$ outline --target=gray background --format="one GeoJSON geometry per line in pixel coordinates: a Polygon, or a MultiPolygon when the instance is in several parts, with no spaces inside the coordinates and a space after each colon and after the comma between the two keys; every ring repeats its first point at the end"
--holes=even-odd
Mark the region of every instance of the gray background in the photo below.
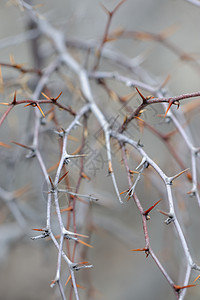
{"type": "MultiPolygon", "coordinates": [[[[94,219],[96,219],[97,229],[93,235],[91,243],[94,247],[89,253],[89,260],[95,266],[93,270],[77,274],[80,284],[84,286],[84,274],[90,271],[92,282],[96,290],[96,299],[122,299],[131,300],[176,299],[170,287],[153,262],[151,258],[146,259],[142,253],[132,253],[129,249],[144,247],[141,218],[134,204],[130,202],[123,207],[118,204],[110,180],[105,177],[107,166],[105,165],[94,177],[92,182],[82,188],[83,192],[87,193],[88,189],[98,197],[104,206],[96,205],[94,209],[94,219]]],[[[52,290],[49,285],[55,274],[56,266],[56,251],[50,243],[42,241],[30,242],[31,233],[14,243],[4,243],[5,230],[2,223],[1,228],[2,235],[0,281],[0,298],[5,300],[46,299],[56,299],[56,291],[52,290]]],[[[184,1],[168,0],[128,0],[119,10],[113,18],[111,30],[120,27],[130,30],[141,30],[158,33],[176,23],[178,29],[169,39],[185,51],[191,53],[198,59],[200,54],[199,50],[200,44],[199,34],[200,22],[200,10],[184,1]]],[[[155,42],[128,41],[123,39],[112,43],[115,48],[132,58],[146,51],[148,55],[142,66],[155,76],[161,83],[169,73],[171,77],[167,85],[169,92],[174,95],[199,90],[199,74],[183,62],[175,55],[161,45],[155,42]]],[[[106,22],[106,16],[100,5],[100,1],[91,0],[51,1],[44,0],[40,12],[57,27],[64,30],[67,37],[84,40],[101,38],[106,22]]],[[[180,264],[184,264],[184,259],[180,259],[182,253],[174,237],[172,228],[166,227],[163,222],[163,218],[155,210],[149,226],[151,245],[175,281],[179,275],[178,269],[180,264]]],[[[26,20],[23,14],[15,6],[9,6],[7,1],[0,1],[0,39],[14,36],[24,31],[26,20]]],[[[144,132],[142,139],[149,154],[170,174],[178,170],[173,164],[164,146],[155,138],[144,132]]],[[[0,62],[9,62],[9,54],[13,54],[17,63],[25,63],[30,67],[33,63],[28,42],[16,46],[0,49],[0,62]]],[[[187,234],[188,240],[197,263],[199,259],[198,217],[197,204],[188,212],[187,234]]],[[[21,124],[14,116],[6,138],[5,131],[1,133],[1,137],[8,141],[18,137],[21,124]]],[[[159,192],[155,192],[154,188],[150,187],[151,194],[143,192],[143,181],[138,187],[138,193],[146,207],[146,198],[154,203],[160,196],[159,192]]],[[[27,172],[27,183],[37,174],[37,168],[32,165],[30,169],[25,163],[16,171],[14,176],[27,172]]],[[[196,287],[189,290],[185,299],[199,299],[200,288],[196,287]]],[[[191,124],[197,144],[199,139],[199,123],[196,116],[191,124]]],[[[106,7],[112,9],[119,1],[102,1],[106,7]]],[[[1,185],[5,184],[5,167],[2,162],[1,185]]],[[[118,176],[120,190],[127,189],[126,183],[118,176]]],[[[45,200],[39,209],[45,213],[45,200]]],[[[29,228],[37,227],[37,223],[33,221],[29,228]]],[[[3,70],[3,76],[9,76],[8,70],[3,70]]],[[[80,290],[80,294],[84,300],[85,292],[80,290]]],[[[105,94],[98,93],[107,101],[105,94]]],[[[22,182],[19,175],[18,180],[19,186],[22,182]]],[[[192,280],[199,274],[193,273],[192,280]]],[[[119,160],[116,154],[116,168],[119,160]]],[[[166,208],[163,203],[159,208],[166,208]]],[[[133,168],[138,164],[134,161],[133,168]]],[[[2,100],[6,94],[1,94],[2,100]]],[[[39,186],[42,191],[42,182],[39,186]]],[[[38,190],[39,195],[43,194],[38,190]]]]}

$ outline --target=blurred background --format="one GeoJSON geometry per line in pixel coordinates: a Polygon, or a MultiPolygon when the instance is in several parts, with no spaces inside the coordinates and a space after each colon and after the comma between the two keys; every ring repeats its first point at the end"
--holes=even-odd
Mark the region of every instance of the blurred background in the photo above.
{"type": "MultiPolygon", "coordinates": [[[[88,211],[82,203],[77,204],[77,215],[78,229],[87,231],[87,227],[92,224],[90,244],[95,248],[86,250],[83,246],[78,246],[77,260],[85,256],[94,267],[90,270],[82,270],[76,274],[78,283],[86,289],[80,289],[80,299],[150,300],[159,299],[176,299],[173,291],[151,258],[146,258],[144,253],[130,251],[132,248],[144,248],[144,240],[141,216],[135,204],[124,196],[125,205],[120,205],[115,193],[111,179],[107,174],[107,161],[102,132],[95,118],[91,117],[88,122],[89,137],[84,150],[88,157],[85,162],[85,172],[89,177],[82,181],[80,193],[91,194],[99,199],[88,211]],[[88,286],[93,287],[89,298],[88,294],[88,286]]],[[[30,239],[34,234],[31,228],[43,228],[45,224],[47,191],[40,167],[36,160],[26,158],[27,150],[11,144],[11,141],[27,144],[31,144],[32,130],[34,124],[33,107],[26,108],[22,106],[14,108],[0,128],[0,141],[9,145],[10,148],[0,147],[0,158],[1,164],[0,187],[9,192],[17,191],[23,187],[27,187],[15,201],[19,215],[15,216],[6,201],[0,198],[0,299],[10,300],[60,299],[60,293],[55,289],[49,287],[56,273],[57,251],[52,243],[43,239],[35,241],[30,239]]],[[[175,95],[198,91],[200,70],[198,66],[200,58],[199,19],[200,9],[182,0],[127,0],[117,11],[112,20],[110,32],[118,32],[122,29],[129,31],[143,31],[155,34],[163,34],[172,46],[159,42],[152,38],[128,39],[122,37],[107,44],[107,48],[127,57],[134,63],[139,65],[146,75],[146,83],[155,87],[163,84],[167,95],[175,95]],[[182,53],[190,55],[193,59],[180,59],[182,53]]],[[[87,51],[72,46],[74,40],[100,44],[105,29],[107,16],[101,4],[111,11],[120,1],[70,0],[31,1],[37,8],[39,13],[54,26],[64,32],[72,55],[83,66],[87,61],[87,51]]],[[[24,12],[16,5],[15,1],[0,1],[0,63],[16,63],[28,68],[39,68],[33,55],[32,41],[26,33],[30,28],[30,23],[24,12]]],[[[181,284],[185,270],[185,260],[183,252],[172,226],[166,226],[162,215],[155,209],[148,224],[150,243],[156,254],[176,284],[181,284]]],[[[179,178],[174,187],[178,216],[195,262],[200,265],[199,209],[195,198],[190,198],[187,194],[192,185],[184,178],[179,178]]],[[[144,149],[169,176],[181,171],[180,167],[159,138],[146,129],[141,130],[137,124],[129,127],[129,136],[144,145],[144,149]]],[[[2,67],[1,102],[8,102],[12,100],[14,91],[17,90],[17,99],[24,99],[34,88],[37,78],[29,74],[22,74],[10,68],[2,67]]],[[[54,98],[63,90],[62,103],[77,109],[84,104],[75,88],[78,81],[71,71],[63,67],[58,75],[52,75],[47,86],[54,98]]],[[[139,198],[146,209],[162,198],[159,209],[168,211],[164,186],[152,170],[146,170],[136,189],[139,198]]],[[[119,126],[123,121],[127,109],[126,105],[113,100],[101,86],[91,79],[92,90],[95,100],[113,126],[119,126]]],[[[45,163],[49,169],[59,161],[59,148],[58,137],[52,133],[55,125],[48,121],[41,130],[39,146],[45,163]]],[[[161,116],[164,112],[162,105],[156,105],[147,109],[142,119],[164,134],[174,129],[173,125],[163,121],[161,116]]],[[[186,125],[190,128],[195,146],[199,146],[199,106],[195,105],[195,109],[186,108],[188,101],[184,101],[180,108],[185,114],[186,125]]],[[[129,188],[119,147],[114,141],[112,145],[113,165],[120,192],[129,188]]],[[[110,60],[102,59],[99,70],[104,71],[118,72],[133,79],[141,80],[139,73],[129,71],[110,60]]],[[[40,68],[45,68],[55,57],[55,53],[51,52],[50,41],[40,38],[38,42],[42,60],[40,68]]],[[[174,134],[171,140],[174,147],[186,166],[190,168],[190,159],[187,147],[178,134],[174,134]]],[[[118,82],[108,81],[109,89],[122,97],[135,91],[118,82]]],[[[79,170],[79,160],[75,160],[69,167],[69,175],[70,185],[75,188],[79,170]]],[[[83,129],[79,128],[72,133],[75,140],[69,142],[69,153],[77,150],[83,129]]],[[[61,110],[57,114],[60,127],[66,128],[73,118],[61,110]]],[[[141,160],[135,151],[129,149],[129,165],[134,170],[141,160]]],[[[198,282],[195,288],[188,289],[185,299],[199,299],[200,288],[198,282]]],[[[140,98],[134,93],[127,106],[136,107],[140,102],[140,98]]],[[[68,279],[67,266],[63,263],[63,283],[68,279]]],[[[68,202],[66,195],[59,198],[61,207],[65,207],[68,202]]],[[[192,272],[190,283],[197,277],[198,272],[192,272]]],[[[55,233],[57,229],[56,219],[53,215],[55,233]]],[[[90,69],[94,62],[94,57],[88,63],[90,69]]],[[[5,107],[1,106],[1,114],[5,111],[5,107]]],[[[56,175],[53,169],[51,176],[56,175]]],[[[199,99],[192,100],[195,104],[199,99]]],[[[144,91],[145,97],[149,93],[144,91]]]]}

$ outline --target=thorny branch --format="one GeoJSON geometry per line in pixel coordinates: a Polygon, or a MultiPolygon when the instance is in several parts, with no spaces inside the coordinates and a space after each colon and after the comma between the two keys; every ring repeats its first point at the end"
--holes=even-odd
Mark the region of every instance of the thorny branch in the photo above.
{"type": "MultiPolygon", "coordinates": [[[[77,300],[79,299],[79,295],[75,276],[75,272],[83,268],[92,268],[90,264],[83,262],[76,262],[76,246],[79,242],[87,246],[92,247],[78,237],[85,237],[77,231],[76,201],[81,198],[86,199],[88,203],[98,200],[94,197],[78,193],[83,177],[87,177],[84,172],[84,147],[87,139],[88,131],[87,125],[90,115],[94,116],[103,131],[108,165],[108,174],[111,178],[119,203],[123,203],[119,190],[116,173],[113,166],[112,147],[111,139],[117,141],[122,151],[122,157],[128,180],[128,187],[127,196],[133,199],[141,215],[145,242],[144,248],[132,250],[137,251],[145,251],[146,257],[150,255],[174,291],[177,299],[184,299],[187,288],[193,286],[189,284],[192,270],[200,270],[199,266],[195,264],[177,212],[175,206],[175,199],[173,187],[174,181],[185,172],[192,183],[190,194],[195,196],[200,207],[200,198],[198,190],[198,176],[197,159],[200,150],[199,146],[195,146],[189,128],[185,130],[183,126],[184,117],[181,111],[174,111],[173,106],[180,107],[183,100],[200,96],[200,91],[174,96],[166,97],[162,85],[155,86],[148,82],[149,75],[144,69],[125,56],[106,48],[106,42],[114,36],[108,34],[111,21],[114,14],[125,1],[121,1],[111,12],[106,9],[109,17],[102,40],[100,44],[75,41],[67,41],[62,31],[55,28],[46,20],[40,17],[36,10],[29,4],[21,0],[16,0],[17,4],[24,9],[30,19],[35,23],[37,28],[32,33],[34,38],[41,35],[51,40],[53,51],[57,58],[43,70],[29,69],[17,64],[1,63],[1,66],[16,69],[23,74],[28,73],[38,74],[38,81],[32,95],[27,99],[17,100],[16,91],[12,102],[1,102],[2,105],[9,106],[0,119],[0,126],[15,107],[21,104],[22,105],[35,107],[34,114],[35,118],[32,139],[32,145],[28,146],[17,142],[14,143],[30,151],[27,157],[37,159],[48,187],[46,224],[44,228],[37,229],[41,234],[32,238],[36,240],[42,238],[50,237],[58,252],[56,275],[51,284],[52,288],[57,283],[62,298],[66,299],[61,277],[61,269],[62,257],[67,263],[74,293],[77,300]],[[141,176],[150,166],[159,176],[165,189],[165,195],[168,206],[168,212],[160,212],[168,218],[164,221],[168,225],[173,226],[185,255],[186,269],[182,286],[176,285],[154,252],[150,243],[148,227],[149,214],[160,201],[160,200],[145,211],[136,193],[141,176]],[[178,162],[181,168],[184,164],[168,142],[169,136],[162,134],[142,119],[145,108],[155,104],[162,104],[164,108],[164,118],[172,121],[190,152],[191,162],[191,174],[186,169],[175,175],[168,176],[147,153],[140,143],[129,137],[126,133],[129,125],[135,121],[140,121],[156,135],[162,139],[178,162]],[[118,129],[114,130],[105,113],[97,103],[90,83],[90,79],[101,80],[109,80],[119,81],[129,88],[136,88],[142,103],[128,115],[118,129]],[[55,178],[50,178],[43,154],[39,146],[39,140],[41,129],[41,118],[47,118],[44,108],[49,105],[54,106],[68,113],[73,119],[67,127],[55,132],[61,140],[60,158],[56,168],[55,178]],[[51,75],[60,69],[62,65],[68,66],[79,79],[79,88],[85,103],[76,112],[69,106],[62,105],[61,92],[55,98],[47,96],[44,92],[51,75]],[[75,158],[80,158],[81,162],[80,170],[75,192],[71,191],[70,188],[60,189],[59,184],[63,178],[68,176],[68,172],[64,172],[68,163],[75,158]],[[87,70],[72,57],[67,46],[84,49],[88,49],[97,54],[95,64],[92,72],[87,70]],[[101,60],[106,58],[130,71],[137,74],[140,80],[136,80],[116,72],[97,71],[101,60]],[[82,126],[82,121],[84,125],[82,141],[78,154],[68,154],[69,138],[72,131],[78,126],[82,126]],[[132,183],[126,151],[127,144],[139,154],[141,161],[136,169],[137,179],[132,183]],[[65,227],[59,200],[59,193],[67,193],[70,197],[71,204],[68,208],[68,213],[72,218],[73,231],[69,230],[70,222],[65,227]],[[59,228],[59,243],[53,231],[51,214],[53,202],[55,206],[59,228]],[[70,242],[74,240],[73,255],[70,255],[70,242]],[[140,89],[150,92],[151,96],[144,96],[140,89]],[[64,241],[67,240],[67,251],[65,251],[64,241]],[[46,99],[40,99],[41,92],[46,99]]],[[[21,226],[25,226],[26,222],[17,204],[13,193],[0,188],[1,197],[21,226]]],[[[148,38],[160,42],[183,59],[179,49],[170,44],[161,36],[148,34],[148,38]]],[[[132,32],[122,32],[119,37],[144,38],[144,33],[132,32]]],[[[187,1],[192,3],[197,5],[196,1],[187,1]]],[[[72,299],[72,292],[69,297],[72,299]]]]}

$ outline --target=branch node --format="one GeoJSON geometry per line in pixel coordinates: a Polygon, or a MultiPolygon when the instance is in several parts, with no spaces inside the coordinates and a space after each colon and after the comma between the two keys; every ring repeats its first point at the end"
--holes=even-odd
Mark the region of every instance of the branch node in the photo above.
{"type": "MultiPolygon", "coordinates": [[[[141,162],[140,163],[136,168],[136,170],[137,170],[143,166],[144,164],[144,168],[146,168],[145,163],[148,163],[146,157],[143,157],[141,162]]],[[[147,165],[147,167],[148,167],[148,166],[147,165]]]]}
{"type": "Polygon", "coordinates": [[[174,217],[173,216],[169,216],[164,222],[167,226],[168,225],[172,222],[174,221],[174,217]]]}

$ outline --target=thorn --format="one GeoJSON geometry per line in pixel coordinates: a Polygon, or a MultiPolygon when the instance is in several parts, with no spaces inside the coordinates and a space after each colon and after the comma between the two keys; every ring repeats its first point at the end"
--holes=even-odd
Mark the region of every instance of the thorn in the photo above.
{"type": "Polygon", "coordinates": [[[34,237],[31,237],[32,240],[35,240],[48,237],[49,235],[50,234],[48,229],[46,228],[41,228],[37,229],[35,228],[31,230],[42,232],[42,234],[34,237]]]}
{"type": "Polygon", "coordinates": [[[65,287],[71,279],[72,278],[71,274],[70,274],[65,284],[65,287]]]}
{"type": "Polygon", "coordinates": [[[35,107],[37,105],[34,103],[29,103],[25,105],[23,106],[25,107],[33,105],[31,106],[35,107]]]}
{"type": "Polygon", "coordinates": [[[135,91],[129,94],[124,96],[120,96],[119,98],[121,102],[127,102],[133,98],[133,96],[134,98],[137,93],[135,91]]]}
{"type": "Polygon", "coordinates": [[[147,249],[145,248],[140,248],[136,249],[131,249],[131,251],[145,251],[147,249]]]}
{"type": "Polygon", "coordinates": [[[196,286],[196,284],[187,285],[183,286],[175,285],[174,283],[174,289],[178,292],[182,289],[196,286]]]}
{"type": "Polygon", "coordinates": [[[82,234],[80,234],[69,231],[64,228],[63,229],[63,234],[67,236],[67,235],[70,236],[77,236],[87,238],[88,238],[90,237],[82,234]]]}
{"type": "Polygon", "coordinates": [[[144,214],[147,220],[147,216],[149,220],[150,218],[148,215],[151,210],[163,199],[161,199],[158,201],[148,209],[147,210],[143,212],[143,216],[144,214]]]}
{"type": "Polygon", "coordinates": [[[89,262],[87,261],[82,261],[84,262],[79,262],[79,265],[89,264],[89,262]]]}
{"type": "Polygon", "coordinates": [[[52,180],[50,176],[49,175],[49,180],[52,187],[52,190],[54,190],[54,188],[55,188],[52,180]]]}
{"type": "Polygon", "coordinates": [[[146,104],[146,100],[147,100],[139,90],[137,87],[135,87],[138,93],[142,99],[144,104],[145,102],[146,104]]]}
{"type": "Polygon", "coordinates": [[[119,2],[114,9],[113,8],[112,14],[116,12],[119,8],[126,0],[123,0],[119,2]]]}
{"type": "Polygon", "coordinates": [[[148,257],[150,253],[149,250],[149,248],[148,248],[144,247],[146,248],[132,249],[130,250],[133,251],[144,251],[146,255],[146,257],[148,257]]]}
{"type": "Polygon", "coordinates": [[[51,98],[52,101],[57,101],[60,97],[62,93],[62,90],[56,98],[51,98]]]}
{"type": "MultiPolygon", "coordinates": [[[[73,206],[70,206],[64,209],[60,209],[61,214],[63,212],[69,211],[73,211],[73,206]]],[[[56,212],[55,213],[56,215],[56,212]]]]}
{"type": "Polygon", "coordinates": [[[45,118],[45,115],[40,106],[37,102],[31,102],[33,103],[29,103],[24,106],[24,107],[31,106],[36,107],[37,105],[37,107],[40,111],[44,118],[45,118]]]}
{"type": "Polygon", "coordinates": [[[45,115],[40,106],[37,102],[36,105],[40,111],[43,117],[45,118],[45,115]]]}
{"type": "Polygon", "coordinates": [[[200,275],[198,275],[193,282],[193,283],[197,281],[200,277],[200,275]]]}
{"type": "Polygon", "coordinates": [[[0,141],[0,146],[7,148],[11,148],[11,146],[5,143],[1,142],[0,141]]]}
{"type": "Polygon", "coordinates": [[[54,287],[57,281],[56,280],[52,280],[50,286],[52,289],[54,287]]]}
{"type": "Polygon", "coordinates": [[[136,168],[137,171],[141,166],[145,164],[146,160],[146,157],[143,157],[141,162],[136,168]]]}
{"type": "Polygon", "coordinates": [[[128,118],[126,114],[123,121],[123,126],[125,124],[128,118]]]}
{"type": "Polygon", "coordinates": [[[11,104],[14,105],[16,105],[16,91],[15,91],[13,100],[11,104]]]}
{"type": "Polygon", "coordinates": [[[195,192],[196,191],[192,190],[186,193],[189,195],[191,196],[189,197],[191,197],[195,196],[195,192]]]}
{"type": "Polygon", "coordinates": [[[168,107],[165,113],[164,118],[165,118],[167,114],[173,103],[173,100],[171,98],[168,103],[169,103],[168,107]]]}
{"type": "Polygon", "coordinates": [[[11,141],[11,143],[15,144],[29,150],[34,151],[32,147],[31,149],[31,147],[17,142],[11,141]]]}
{"type": "Polygon", "coordinates": [[[186,168],[186,169],[173,176],[168,178],[168,182],[170,183],[177,178],[189,170],[191,168],[186,168]]]}
{"type": "Polygon", "coordinates": [[[109,176],[112,172],[113,174],[112,164],[110,160],[108,163],[108,170],[109,176]]]}
{"type": "Polygon", "coordinates": [[[134,117],[134,118],[144,123],[145,121],[144,120],[137,116],[134,117]]]}
{"type": "Polygon", "coordinates": [[[129,189],[127,190],[122,191],[124,192],[120,192],[120,195],[125,193],[129,192],[129,189]]]}
{"type": "Polygon", "coordinates": [[[52,99],[43,92],[40,93],[48,100],[50,100],[52,99]]]}
{"type": "Polygon", "coordinates": [[[1,102],[0,105],[4,105],[8,106],[12,104],[5,102],[1,102]]]}
{"type": "MultiPolygon", "coordinates": [[[[131,175],[138,174],[141,172],[130,170],[132,169],[129,169],[129,172],[131,175]]],[[[144,175],[143,173],[142,175],[144,175]]]]}
{"type": "Polygon", "coordinates": [[[137,143],[137,144],[139,147],[143,147],[145,146],[141,143],[140,138],[137,143]]]}
{"type": "Polygon", "coordinates": [[[93,248],[93,246],[79,239],[78,238],[77,242],[82,244],[90,248],[93,248]]]}
{"type": "Polygon", "coordinates": [[[159,210],[157,210],[158,212],[164,215],[169,217],[170,216],[169,213],[159,210]]]}
{"type": "Polygon", "coordinates": [[[92,179],[88,176],[88,175],[83,172],[81,172],[81,176],[89,181],[92,179]]]}
{"type": "Polygon", "coordinates": [[[78,284],[76,284],[77,288],[86,289],[85,287],[78,284]]]}
{"type": "Polygon", "coordinates": [[[106,13],[106,14],[110,15],[111,14],[109,10],[101,3],[100,4],[101,6],[106,13]]]}
{"type": "Polygon", "coordinates": [[[60,183],[69,172],[68,170],[59,180],[58,183],[60,183]]]}

